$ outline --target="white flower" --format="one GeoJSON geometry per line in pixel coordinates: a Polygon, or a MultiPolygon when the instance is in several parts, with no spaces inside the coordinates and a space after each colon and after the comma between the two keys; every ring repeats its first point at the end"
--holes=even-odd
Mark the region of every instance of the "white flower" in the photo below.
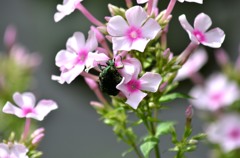
{"type": "Polygon", "coordinates": [[[25,154],[27,154],[28,150],[24,145],[16,143],[12,144],[9,143],[9,144],[0,143],[0,158],[27,158],[29,157],[25,154]]]}
{"type": "Polygon", "coordinates": [[[149,18],[147,14],[143,8],[139,6],[135,6],[127,10],[125,14],[127,21],[122,17],[120,16],[115,16],[110,19],[107,25],[107,29],[108,33],[112,36],[113,49],[114,51],[125,50],[125,51],[136,50],[143,52],[146,46],[151,39],[154,39],[161,29],[160,25],[153,19],[149,18]]]}

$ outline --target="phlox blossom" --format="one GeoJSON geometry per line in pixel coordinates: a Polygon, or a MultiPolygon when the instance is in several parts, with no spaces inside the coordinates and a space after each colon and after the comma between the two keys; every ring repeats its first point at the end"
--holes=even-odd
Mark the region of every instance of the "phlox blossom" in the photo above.
{"type": "Polygon", "coordinates": [[[190,76],[195,74],[193,73],[196,73],[207,61],[208,57],[206,52],[205,49],[201,48],[193,52],[193,53],[189,58],[185,64],[184,62],[184,64],[179,70],[177,75],[175,79],[179,81],[180,80],[187,79],[185,78],[192,77],[190,76]]]}
{"type": "Polygon", "coordinates": [[[190,100],[193,106],[194,106],[199,109],[213,111],[215,111],[226,106],[229,106],[240,97],[240,93],[237,84],[233,82],[228,80],[227,77],[222,74],[213,74],[206,82],[204,86],[200,85],[195,86],[190,92],[190,95],[195,99],[190,100]]]}
{"type": "Polygon", "coordinates": [[[58,22],[66,16],[70,14],[76,9],[76,5],[82,1],[84,0],[63,0],[63,4],[61,4],[63,5],[59,4],[57,6],[58,13],[57,11],[54,15],[54,21],[57,22],[58,22]]]}
{"type": "Polygon", "coordinates": [[[66,44],[66,50],[60,50],[56,56],[55,60],[56,62],[56,66],[60,67],[61,75],[59,76],[52,75],[52,79],[57,81],[62,84],[65,82],[70,83],[80,74],[81,74],[84,69],[89,69],[95,66],[99,63],[105,61],[109,59],[105,54],[96,52],[95,53],[91,52],[96,49],[98,44],[97,41],[95,34],[92,30],[91,31],[90,29],[89,34],[87,41],[85,41],[85,38],[83,33],[79,32],[75,32],[72,37],[69,38],[66,44]]]}
{"type": "MultiPolygon", "coordinates": [[[[185,2],[193,2],[201,4],[203,3],[203,0],[177,0],[182,3],[185,2]]],[[[147,2],[150,0],[137,0],[138,5],[139,4],[142,4],[147,2]]]]}
{"type": "Polygon", "coordinates": [[[185,15],[184,14],[179,17],[179,20],[182,26],[187,32],[191,41],[197,44],[201,44],[200,43],[206,46],[208,46],[214,48],[220,48],[225,38],[225,33],[219,28],[215,28],[208,31],[207,31],[212,24],[211,18],[207,15],[203,13],[201,13],[195,18],[194,23],[194,28],[191,26],[187,20],[185,15]]]}
{"type": "Polygon", "coordinates": [[[23,144],[13,143],[15,144],[9,143],[10,144],[0,143],[0,158],[28,158],[27,154],[28,150],[23,144]]]}
{"type": "Polygon", "coordinates": [[[215,144],[219,144],[223,151],[225,152],[229,152],[235,149],[239,149],[240,147],[240,119],[239,115],[235,114],[226,114],[222,116],[216,121],[217,122],[212,123],[207,127],[206,131],[207,137],[209,141],[215,144]]]}
{"type": "Polygon", "coordinates": [[[35,97],[32,93],[28,92],[27,92],[21,94],[17,92],[13,94],[13,99],[15,103],[16,103],[18,107],[9,102],[7,102],[4,106],[2,111],[5,113],[12,114],[13,114],[20,118],[32,118],[37,120],[42,121],[44,118],[49,112],[58,108],[57,103],[51,100],[45,100],[47,99],[40,100],[36,106],[35,105],[36,100],[35,97]]]}
{"type": "Polygon", "coordinates": [[[146,72],[142,77],[138,79],[138,76],[141,71],[141,68],[137,68],[139,69],[135,69],[135,71],[131,79],[127,82],[126,83],[124,76],[122,80],[119,84],[118,84],[116,88],[120,90],[126,97],[127,99],[126,103],[132,107],[132,108],[137,109],[137,108],[139,104],[146,95],[147,97],[147,93],[141,91],[155,92],[157,91],[161,82],[162,78],[159,74],[150,72],[146,72]]]}
{"type": "Polygon", "coordinates": [[[150,40],[154,39],[156,35],[160,32],[161,28],[159,24],[153,19],[148,17],[147,13],[145,11],[142,7],[138,6],[134,6],[125,12],[126,20],[121,16],[115,16],[111,18],[110,19],[107,25],[107,32],[112,36],[113,50],[115,51],[126,50],[124,51],[137,50],[143,52],[146,46],[150,40]]]}

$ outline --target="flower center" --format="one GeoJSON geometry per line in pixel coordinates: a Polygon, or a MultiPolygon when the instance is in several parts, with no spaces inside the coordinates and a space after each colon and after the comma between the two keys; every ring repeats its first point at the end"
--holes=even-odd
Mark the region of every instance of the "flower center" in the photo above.
{"type": "Polygon", "coordinates": [[[132,26],[127,30],[126,35],[129,41],[133,42],[138,39],[142,37],[142,32],[140,28],[136,28],[135,26],[132,26]]]}
{"type": "Polygon", "coordinates": [[[200,43],[205,41],[205,36],[202,32],[198,30],[194,30],[193,33],[200,43]]]}
{"type": "Polygon", "coordinates": [[[231,139],[236,140],[234,139],[239,139],[240,137],[240,129],[238,128],[234,128],[228,133],[230,134],[228,134],[231,139]]]}
{"type": "Polygon", "coordinates": [[[141,87],[140,81],[136,80],[131,80],[131,81],[127,83],[127,87],[128,91],[132,93],[138,91],[141,87]]]}
{"type": "Polygon", "coordinates": [[[88,55],[88,51],[84,49],[82,51],[81,49],[78,53],[77,60],[76,58],[76,63],[80,64],[80,65],[84,64],[86,60],[88,55]]]}
{"type": "Polygon", "coordinates": [[[23,113],[25,116],[30,113],[35,113],[34,109],[29,107],[27,107],[23,109],[23,113]]]}
{"type": "Polygon", "coordinates": [[[212,101],[217,102],[221,101],[222,97],[223,97],[223,93],[222,92],[218,92],[211,95],[211,97],[212,101]]]}

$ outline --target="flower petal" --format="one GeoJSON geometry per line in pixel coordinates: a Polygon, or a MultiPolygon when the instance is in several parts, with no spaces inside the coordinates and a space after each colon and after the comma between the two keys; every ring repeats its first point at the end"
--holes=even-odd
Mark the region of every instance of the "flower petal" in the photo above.
{"type": "Polygon", "coordinates": [[[112,37],[113,46],[113,50],[116,51],[122,50],[129,51],[131,50],[131,41],[130,43],[126,37],[112,37]]]}
{"type": "Polygon", "coordinates": [[[85,38],[83,33],[81,32],[75,32],[72,37],[71,37],[68,39],[66,44],[67,50],[69,50],[73,52],[78,53],[81,49],[85,49],[85,38]]]}
{"type": "Polygon", "coordinates": [[[94,52],[96,53],[90,52],[88,53],[88,57],[85,64],[86,66],[86,70],[84,71],[89,71],[90,69],[99,65],[100,63],[100,65],[104,65],[109,59],[109,58],[106,54],[102,53],[94,52]]]}
{"type": "Polygon", "coordinates": [[[126,18],[128,22],[128,23],[130,26],[141,27],[145,21],[146,21],[148,16],[144,9],[142,7],[138,6],[135,6],[131,8],[126,11],[125,16],[126,14],[126,18]]]}
{"type": "Polygon", "coordinates": [[[205,33],[205,38],[207,39],[203,42],[202,43],[203,45],[208,46],[213,48],[217,48],[221,47],[222,44],[225,38],[225,34],[224,31],[219,28],[215,28],[205,33]]]}
{"type": "Polygon", "coordinates": [[[36,107],[35,110],[37,114],[35,118],[36,119],[40,121],[42,121],[47,114],[51,111],[57,109],[58,107],[56,103],[57,102],[55,102],[51,100],[43,100],[39,101],[39,102],[36,107]]]}
{"type": "Polygon", "coordinates": [[[147,94],[143,92],[142,93],[139,89],[139,91],[137,91],[128,96],[127,99],[126,103],[130,105],[132,108],[137,109],[137,108],[139,104],[142,100],[147,94]]]}
{"type": "Polygon", "coordinates": [[[77,56],[77,55],[66,50],[60,50],[57,54],[55,58],[56,66],[60,67],[64,67],[64,68],[68,69],[72,68],[75,64],[75,63],[77,56]]]}
{"type": "Polygon", "coordinates": [[[0,144],[0,157],[7,157],[9,153],[9,149],[7,144],[1,143],[0,144]]]}
{"type": "Polygon", "coordinates": [[[143,90],[151,92],[155,92],[157,91],[162,80],[162,78],[160,74],[149,72],[147,72],[139,79],[141,84],[141,90],[143,90]]]}
{"type": "Polygon", "coordinates": [[[24,117],[23,113],[21,109],[15,106],[9,102],[7,102],[4,106],[2,111],[5,113],[10,114],[16,115],[17,117],[22,118],[24,117]]]}
{"type": "Polygon", "coordinates": [[[154,39],[156,35],[160,32],[161,28],[161,27],[154,19],[150,18],[145,24],[144,22],[144,26],[143,24],[141,31],[142,29],[142,36],[145,38],[150,39],[154,39]]]}
{"type": "Polygon", "coordinates": [[[202,32],[206,32],[207,28],[208,30],[212,24],[212,22],[211,18],[207,15],[203,13],[201,13],[195,18],[194,23],[194,28],[200,30],[202,32]]]}
{"type": "Polygon", "coordinates": [[[20,105],[21,108],[27,108],[25,107],[29,108],[27,107],[31,108],[35,106],[36,99],[33,93],[27,92],[23,93],[22,92],[23,105],[20,105]]]}
{"type": "Polygon", "coordinates": [[[86,47],[89,52],[93,51],[97,48],[98,44],[97,40],[96,35],[93,30],[90,30],[88,33],[88,38],[86,42],[86,47]]]}
{"type": "Polygon", "coordinates": [[[63,80],[69,84],[83,71],[85,66],[83,65],[78,64],[76,65],[71,69],[65,72],[62,72],[60,77],[63,79],[61,80],[63,80]]]}
{"type": "Polygon", "coordinates": [[[119,16],[116,16],[112,17],[109,21],[107,25],[107,32],[112,36],[124,36],[126,31],[128,28],[129,27],[127,23],[123,18],[124,17],[119,16]]]}
{"type": "Polygon", "coordinates": [[[139,4],[142,4],[148,2],[148,0],[137,0],[138,5],[139,4]]]}
{"type": "Polygon", "coordinates": [[[141,38],[143,39],[139,39],[133,42],[130,48],[132,49],[130,50],[137,50],[141,52],[145,52],[144,51],[147,45],[150,40],[151,39],[145,39],[141,38]]]}

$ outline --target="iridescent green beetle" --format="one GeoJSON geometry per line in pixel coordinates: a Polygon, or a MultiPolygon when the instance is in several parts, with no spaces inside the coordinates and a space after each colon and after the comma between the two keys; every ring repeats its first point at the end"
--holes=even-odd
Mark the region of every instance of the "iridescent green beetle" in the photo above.
{"type": "MultiPolygon", "coordinates": [[[[110,95],[116,96],[119,92],[119,90],[115,87],[121,82],[122,78],[122,77],[119,73],[117,69],[118,69],[115,65],[114,59],[112,60],[108,60],[106,63],[107,66],[103,65],[98,65],[98,66],[101,71],[101,73],[99,75],[99,83],[101,91],[110,95]]],[[[121,67],[120,67],[118,68],[123,68],[121,67]]]]}

